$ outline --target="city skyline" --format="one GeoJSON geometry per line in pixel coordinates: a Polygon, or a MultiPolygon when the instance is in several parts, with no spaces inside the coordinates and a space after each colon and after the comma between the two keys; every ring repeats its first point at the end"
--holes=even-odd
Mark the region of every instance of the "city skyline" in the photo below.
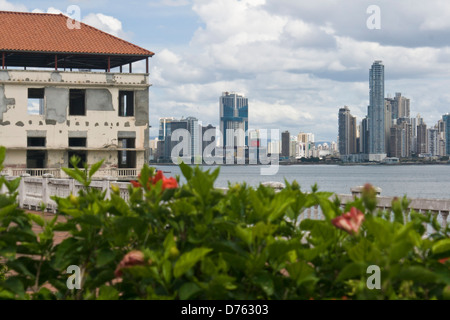
{"type": "MultiPolygon", "coordinates": [[[[450,50],[447,44],[450,26],[446,18],[450,8],[450,4],[434,1],[422,2],[418,1],[376,2],[381,10],[381,30],[369,30],[365,24],[369,16],[366,11],[372,1],[348,1],[345,6],[329,1],[311,4],[288,1],[259,0],[229,1],[176,0],[112,2],[107,0],[95,1],[56,1],[1,0],[0,10],[66,12],[68,5],[78,5],[81,10],[81,20],[143,47],[153,48],[156,54],[151,63],[150,78],[152,83],[150,111],[151,136],[157,136],[159,117],[195,116],[207,123],[217,124],[216,96],[226,90],[241,92],[249,98],[249,103],[253,108],[251,125],[255,128],[277,128],[297,131],[314,132],[319,141],[336,141],[336,106],[351,105],[353,115],[361,119],[367,113],[368,99],[367,69],[374,60],[382,60],[387,68],[385,86],[386,96],[401,92],[411,100],[411,108],[422,115],[427,123],[433,123],[449,111],[450,99],[447,89],[450,85],[450,50]]],[[[144,70],[144,66],[135,66],[135,70],[144,70]]]]}

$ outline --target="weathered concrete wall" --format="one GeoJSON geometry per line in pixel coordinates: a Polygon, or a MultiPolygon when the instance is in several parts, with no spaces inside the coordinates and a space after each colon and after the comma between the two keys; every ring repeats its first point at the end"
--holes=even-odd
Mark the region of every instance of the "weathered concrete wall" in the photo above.
{"type": "Polygon", "coordinates": [[[107,89],[87,89],[86,92],[86,109],[93,111],[114,111],[111,92],[107,89]]]}
{"type": "Polygon", "coordinates": [[[136,126],[148,126],[149,120],[149,97],[148,90],[140,90],[135,92],[135,110],[136,126]]]}
{"type": "Polygon", "coordinates": [[[7,150],[6,155],[4,162],[4,166],[6,167],[15,168],[26,168],[26,150],[7,150]]]}
{"type": "MultiPolygon", "coordinates": [[[[69,104],[69,89],[61,88],[47,87],[46,89],[45,87],[46,104],[45,108],[46,112],[46,120],[52,120],[58,123],[63,123],[66,121],[69,104]]],[[[50,125],[51,123],[46,122],[50,125]]]]}
{"type": "Polygon", "coordinates": [[[10,105],[14,106],[16,103],[14,98],[10,98],[10,99],[7,98],[5,93],[5,89],[3,85],[0,85],[0,122],[4,121],[3,120],[3,114],[7,112],[7,107],[10,105]]]}

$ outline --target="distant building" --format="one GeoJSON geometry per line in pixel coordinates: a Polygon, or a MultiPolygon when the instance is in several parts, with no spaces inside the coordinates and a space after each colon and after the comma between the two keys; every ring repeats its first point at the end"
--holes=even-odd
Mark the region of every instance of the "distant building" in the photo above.
{"type": "Polygon", "coordinates": [[[395,118],[393,116],[393,119],[401,118],[409,118],[410,116],[410,99],[406,98],[401,95],[401,93],[396,93],[396,95],[394,99],[395,103],[394,104],[394,109],[397,113],[395,118]]]}
{"type": "Polygon", "coordinates": [[[406,158],[410,157],[411,153],[410,147],[411,143],[411,125],[405,121],[391,127],[390,132],[390,139],[389,156],[396,158],[406,158]]]}
{"type": "Polygon", "coordinates": [[[248,125],[248,110],[249,112],[248,98],[246,98],[242,95],[235,93],[224,92],[220,98],[220,130],[222,134],[222,146],[226,146],[243,147],[248,146],[248,140],[247,133],[249,128],[248,125]],[[238,137],[235,130],[238,130],[244,134],[242,137],[238,137]]]}
{"type": "Polygon", "coordinates": [[[417,126],[417,155],[429,153],[428,152],[428,146],[427,129],[427,125],[423,123],[417,126]]]}
{"type": "Polygon", "coordinates": [[[344,156],[344,155],[355,154],[357,153],[357,137],[356,117],[352,116],[348,107],[346,106],[339,110],[339,150],[340,154],[344,156]]]}
{"type": "Polygon", "coordinates": [[[450,114],[447,114],[443,116],[444,128],[445,135],[446,155],[450,155],[450,114]]]}
{"type": "Polygon", "coordinates": [[[291,142],[290,136],[290,132],[288,131],[286,131],[282,133],[282,139],[281,137],[282,142],[281,149],[281,157],[285,158],[289,158],[290,156],[290,140],[291,142]]]}
{"type": "MultiPolygon", "coordinates": [[[[214,126],[210,124],[209,125],[205,127],[204,125],[202,128],[202,136],[200,137],[202,146],[202,155],[204,154],[206,147],[215,142],[215,146],[217,146],[217,137],[216,133],[209,141],[203,141],[205,137],[206,132],[210,130],[215,131],[218,129],[214,126]]],[[[212,153],[212,156],[215,156],[215,148],[212,153]]]]}
{"type": "Polygon", "coordinates": [[[370,161],[381,161],[386,155],[386,147],[385,138],[386,140],[385,113],[384,86],[384,66],[382,61],[375,61],[370,70],[369,84],[370,90],[370,104],[368,108],[369,132],[369,154],[375,156],[369,156],[370,161]]]}
{"type": "Polygon", "coordinates": [[[427,147],[428,145],[427,153],[431,154],[433,156],[438,156],[440,155],[439,148],[439,133],[437,128],[432,128],[428,129],[428,135],[427,133],[428,139],[428,140],[427,147]]]}
{"type": "Polygon", "coordinates": [[[315,144],[315,137],[313,133],[299,133],[297,137],[297,141],[299,145],[299,150],[297,153],[297,157],[300,158],[309,158],[313,157],[313,152],[315,144]]]}

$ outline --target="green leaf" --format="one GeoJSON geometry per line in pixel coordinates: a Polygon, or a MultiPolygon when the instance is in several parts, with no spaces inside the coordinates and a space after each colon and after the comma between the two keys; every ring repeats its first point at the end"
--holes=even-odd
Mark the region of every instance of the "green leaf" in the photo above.
{"type": "Polygon", "coordinates": [[[413,248],[413,244],[408,241],[402,241],[393,244],[390,251],[390,261],[393,262],[400,260],[400,259],[405,257],[413,248]]]}
{"type": "Polygon", "coordinates": [[[110,263],[115,259],[115,253],[109,250],[103,250],[99,252],[97,256],[97,264],[96,262],[97,267],[102,267],[110,263]]]}
{"type": "Polygon", "coordinates": [[[437,242],[433,245],[432,250],[434,254],[438,254],[450,251],[450,239],[445,239],[437,242]]]}
{"type": "Polygon", "coordinates": [[[359,278],[366,273],[367,269],[367,264],[360,262],[354,262],[356,263],[351,263],[346,265],[339,274],[339,275],[336,280],[337,282],[342,281],[349,279],[359,278]]]}
{"type": "Polygon", "coordinates": [[[188,282],[188,283],[183,284],[179,290],[179,294],[180,300],[187,300],[191,299],[198,293],[202,291],[202,289],[196,284],[192,282],[188,282]]]}
{"type": "Polygon", "coordinates": [[[179,166],[183,175],[186,179],[188,182],[192,177],[193,173],[193,169],[189,166],[182,162],[179,166]]]}
{"type": "Polygon", "coordinates": [[[97,299],[98,300],[118,300],[119,298],[119,293],[114,287],[108,286],[102,286],[99,291],[99,295],[97,299]]]}
{"type": "Polygon", "coordinates": [[[310,266],[305,263],[300,261],[292,264],[289,264],[286,268],[291,278],[295,280],[298,286],[299,286],[305,282],[310,281],[314,281],[316,280],[314,276],[314,271],[310,266]]]}
{"type": "Polygon", "coordinates": [[[0,147],[0,167],[1,167],[4,161],[6,154],[6,148],[4,147],[0,147]]]}
{"type": "Polygon", "coordinates": [[[198,262],[205,256],[210,252],[212,251],[212,249],[204,248],[196,248],[189,252],[183,254],[178,260],[175,265],[174,270],[174,275],[177,279],[183,275],[198,262]]]}
{"type": "Polygon", "coordinates": [[[274,293],[274,285],[273,281],[272,276],[266,273],[261,273],[254,277],[253,282],[257,285],[266,293],[268,297],[272,296],[274,293]]]}
{"type": "Polygon", "coordinates": [[[17,204],[15,203],[12,204],[7,206],[0,209],[0,218],[6,217],[8,215],[13,212],[17,209],[17,204]]]}
{"type": "Polygon", "coordinates": [[[9,277],[5,282],[4,287],[8,289],[15,294],[20,298],[23,299],[25,295],[25,291],[24,284],[16,277],[9,277]]]}
{"type": "Polygon", "coordinates": [[[36,214],[32,214],[30,213],[29,215],[30,219],[41,227],[44,227],[45,223],[45,220],[40,216],[36,214]]]}
{"type": "Polygon", "coordinates": [[[92,178],[96,172],[100,169],[103,164],[105,160],[106,159],[104,159],[99,162],[98,162],[92,166],[89,172],[89,177],[92,178]]]}
{"type": "Polygon", "coordinates": [[[367,239],[363,238],[359,243],[349,249],[348,252],[349,257],[355,262],[373,262],[373,256],[372,252],[373,248],[373,244],[369,241],[367,239]]]}
{"type": "Polygon", "coordinates": [[[81,172],[81,171],[73,169],[63,168],[62,169],[68,176],[81,183],[84,184],[85,179],[84,178],[81,172]]]}
{"type": "Polygon", "coordinates": [[[399,273],[397,277],[402,280],[410,280],[415,282],[416,283],[434,283],[439,279],[438,275],[427,269],[423,267],[419,266],[414,266],[406,268],[399,273]]]}

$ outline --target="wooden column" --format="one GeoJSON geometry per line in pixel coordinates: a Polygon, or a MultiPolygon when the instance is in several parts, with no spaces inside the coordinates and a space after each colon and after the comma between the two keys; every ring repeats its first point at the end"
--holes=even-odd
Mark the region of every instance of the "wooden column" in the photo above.
{"type": "Polygon", "coordinates": [[[3,52],[2,55],[2,69],[5,69],[5,63],[6,57],[5,56],[5,52],[3,52]]]}
{"type": "Polygon", "coordinates": [[[111,60],[109,55],[108,57],[108,61],[107,72],[110,73],[111,69],[111,60]]]}
{"type": "Polygon", "coordinates": [[[132,63],[130,63],[129,66],[129,73],[132,73],[132,63]]]}
{"type": "Polygon", "coordinates": [[[123,69],[122,64],[120,67],[120,73],[122,73],[123,69]]]}
{"type": "Polygon", "coordinates": [[[59,56],[55,55],[55,68],[56,72],[58,69],[58,57],[59,56]]]}
{"type": "Polygon", "coordinates": [[[146,61],[146,73],[149,74],[149,59],[147,56],[146,61]]]}

